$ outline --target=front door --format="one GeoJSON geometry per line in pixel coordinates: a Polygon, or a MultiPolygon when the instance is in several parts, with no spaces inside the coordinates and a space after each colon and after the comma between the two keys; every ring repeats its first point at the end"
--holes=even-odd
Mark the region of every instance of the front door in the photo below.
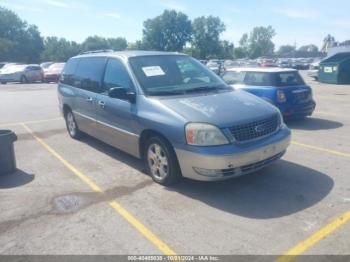
{"type": "Polygon", "coordinates": [[[103,92],[97,95],[96,102],[96,115],[98,131],[98,136],[101,140],[135,156],[139,156],[139,149],[138,145],[139,137],[136,126],[136,104],[129,101],[116,98],[112,98],[108,96],[108,91],[110,88],[121,87],[134,92],[134,87],[130,77],[124,65],[120,60],[113,58],[108,60],[103,81],[103,92]]]}

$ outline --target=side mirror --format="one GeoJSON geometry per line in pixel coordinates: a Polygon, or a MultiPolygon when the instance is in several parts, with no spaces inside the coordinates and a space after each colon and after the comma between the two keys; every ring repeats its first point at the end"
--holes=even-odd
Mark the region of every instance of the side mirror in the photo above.
{"type": "Polygon", "coordinates": [[[118,98],[116,99],[126,100],[130,102],[131,103],[135,103],[136,99],[136,95],[134,92],[130,91],[129,90],[122,87],[112,87],[114,88],[110,88],[108,92],[108,96],[112,98],[118,98]]]}

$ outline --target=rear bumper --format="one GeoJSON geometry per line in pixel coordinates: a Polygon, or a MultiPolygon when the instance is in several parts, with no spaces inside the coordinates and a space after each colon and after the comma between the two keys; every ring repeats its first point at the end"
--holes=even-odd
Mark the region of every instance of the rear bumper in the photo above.
{"type": "Polygon", "coordinates": [[[291,106],[287,106],[283,108],[280,108],[282,114],[284,118],[295,118],[302,117],[311,116],[313,112],[315,109],[316,105],[315,101],[311,100],[310,102],[303,104],[295,105],[291,106]]]}
{"type": "Polygon", "coordinates": [[[209,181],[222,180],[240,176],[246,174],[251,173],[264,167],[279,159],[283,155],[290,143],[291,134],[288,128],[284,126],[280,131],[270,137],[254,142],[250,146],[240,145],[232,145],[232,153],[220,155],[210,152],[216,149],[212,147],[203,150],[209,152],[195,152],[182,149],[175,149],[183,176],[191,179],[203,181],[209,181]]]}
{"type": "Polygon", "coordinates": [[[44,81],[54,82],[58,82],[59,78],[59,75],[44,75],[44,81]]]}

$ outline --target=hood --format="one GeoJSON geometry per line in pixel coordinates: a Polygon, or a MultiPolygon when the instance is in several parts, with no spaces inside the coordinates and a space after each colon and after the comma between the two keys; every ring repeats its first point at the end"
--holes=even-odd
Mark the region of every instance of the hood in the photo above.
{"type": "Polygon", "coordinates": [[[230,92],[226,92],[203,94],[196,94],[195,96],[175,97],[160,99],[160,103],[182,116],[190,122],[201,122],[213,124],[221,128],[224,128],[239,124],[266,118],[271,116],[277,113],[279,110],[267,102],[259,98],[244,91],[234,91],[230,92]]]}

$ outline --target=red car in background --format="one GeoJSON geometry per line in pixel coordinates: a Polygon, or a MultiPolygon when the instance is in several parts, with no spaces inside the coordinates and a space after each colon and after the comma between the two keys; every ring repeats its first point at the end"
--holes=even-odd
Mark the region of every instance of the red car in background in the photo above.
{"type": "Polygon", "coordinates": [[[58,82],[59,78],[64,67],[65,63],[55,63],[50,66],[49,66],[47,70],[44,71],[44,82],[48,83],[53,82],[58,82]]]}

